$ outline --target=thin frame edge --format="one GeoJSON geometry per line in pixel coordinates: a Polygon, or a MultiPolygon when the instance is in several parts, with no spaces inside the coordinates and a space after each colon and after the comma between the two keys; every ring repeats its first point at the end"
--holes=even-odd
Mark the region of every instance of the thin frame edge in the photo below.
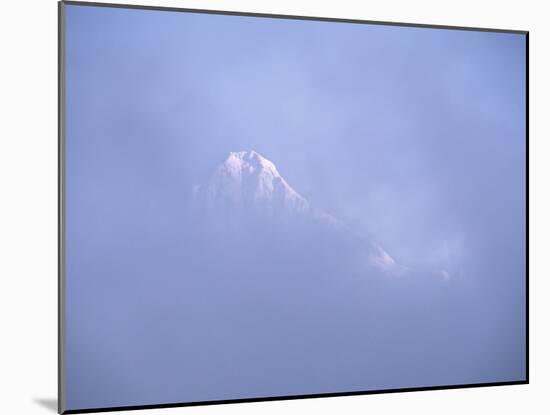
{"type": "Polygon", "coordinates": [[[64,151],[65,146],[64,137],[64,123],[65,119],[64,115],[65,103],[65,2],[61,1],[58,4],[58,358],[57,389],[57,412],[62,415],[66,410],[65,400],[66,396],[65,361],[65,245],[65,212],[64,208],[65,192],[65,180],[64,151]]]}
{"type": "Polygon", "coordinates": [[[385,21],[345,18],[334,18],[323,16],[315,16],[293,15],[271,13],[249,12],[230,10],[187,8],[181,7],[158,6],[118,3],[99,2],[72,0],[60,0],[66,5],[94,7],[116,8],[140,10],[145,10],[175,12],[183,12],[201,14],[228,15],[230,16],[253,17],[280,19],[314,21],[320,21],[338,23],[365,24],[404,27],[434,29],[486,32],[509,34],[518,34],[525,35],[529,33],[529,30],[479,27],[452,25],[442,25],[423,23],[417,23],[385,21]]]}

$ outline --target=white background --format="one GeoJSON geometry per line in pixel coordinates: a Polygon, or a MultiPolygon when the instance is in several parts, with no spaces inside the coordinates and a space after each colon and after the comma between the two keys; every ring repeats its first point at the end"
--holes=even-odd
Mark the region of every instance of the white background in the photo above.
{"type": "MultiPolygon", "coordinates": [[[[56,396],[57,280],[57,198],[57,6],[55,0],[10,0],[0,5],[0,319],[0,413],[52,414],[56,396]]],[[[550,388],[548,317],[550,301],[547,297],[550,275],[544,236],[549,233],[550,198],[546,192],[550,175],[548,152],[550,139],[548,91],[550,72],[548,53],[550,46],[548,15],[543,1],[473,0],[448,1],[426,0],[388,0],[371,3],[363,1],[265,0],[261,2],[250,0],[195,0],[151,1],[141,0],[140,4],[375,20],[530,30],[530,110],[531,114],[530,155],[531,191],[530,205],[531,285],[531,384],[527,385],[290,401],[144,411],[139,413],[194,414],[206,415],[213,414],[345,413],[350,414],[377,413],[448,414],[477,413],[548,413],[550,388]]]]}

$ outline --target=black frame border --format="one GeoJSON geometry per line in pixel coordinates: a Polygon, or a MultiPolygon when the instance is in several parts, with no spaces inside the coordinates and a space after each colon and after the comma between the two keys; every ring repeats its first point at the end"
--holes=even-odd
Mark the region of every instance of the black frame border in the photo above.
{"type": "Polygon", "coordinates": [[[155,6],[64,0],[58,1],[58,182],[58,383],[58,414],[73,414],[135,410],[158,409],[198,406],[304,399],[355,396],[394,393],[475,388],[482,387],[521,385],[529,384],[530,366],[529,347],[529,176],[529,31],[473,27],[383,21],[276,14],[155,6]],[[526,236],[525,303],[525,379],[516,381],[430,386],[375,390],[262,397],[203,401],[183,402],[160,404],[89,408],[65,410],[65,363],[64,359],[65,349],[64,344],[65,322],[64,316],[65,308],[65,148],[65,16],[64,5],[176,12],[295,20],[318,21],[340,23],[382,25],[404,27],[516,34],[525,35],[525,172],[526,186],[525,203],[526,236]]]}

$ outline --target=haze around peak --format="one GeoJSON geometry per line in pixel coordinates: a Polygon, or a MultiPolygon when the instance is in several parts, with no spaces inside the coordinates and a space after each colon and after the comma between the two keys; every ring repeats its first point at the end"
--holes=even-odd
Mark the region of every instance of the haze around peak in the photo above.
{"type": "Polygon", "coordinates": [[[361,229],[353,229],[337,218],[314,206],[291,187],[281,175],[273,162],[255,151],[231,151],[227,157],[214,171],[206,185],[197,187],[195,197],[201,207],[216,212],[208,220],[220,222],[216,228],[225,227],[227,221],[232,221],[234,212],[240,217],[236,232],[242,232],[247,218],[260,216],[265,225],[283,218],[294,227],[303,225],[302,221],[311,221],[309,232],[329,233],[327,237],[353,244],[352,251],[357,253],[357,262],[370,269],[375,268],[387,274],[396,275],[405,275],[409,269],[396,261],[379,243],[372,240],[361,229]],[[228,212],[232,218],[228,217],[228,212]]]}

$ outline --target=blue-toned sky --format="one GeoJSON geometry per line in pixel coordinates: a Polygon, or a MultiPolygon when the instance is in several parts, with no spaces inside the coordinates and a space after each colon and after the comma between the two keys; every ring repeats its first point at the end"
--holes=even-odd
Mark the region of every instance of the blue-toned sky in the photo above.
{"type": "MultiPolygon", "coordinates": [[[[67,400],[68,409],[433,385],[518,380],[524,377],[525,177],[525,41],[524,35],[120,9],[70,5],[66,7],[67,400]],[[265,336],[293,314],[229,330],[227,321],[215,319],[215,309],[230,295],[235,317],[253,311],[245,292],[214,283],[202,292],[204,280],[219,272],[186,259],[202,255],[200,243],[193,243],[188,207],[192,186],[203,183],[230,151],[254,149],[274,162],[293,188],[315,205],[376,239],[399,262],[415,269],[446,270],[447,278],[365,287],[366,297],[353,296],[340,305],[332,298],[334,309],[350,308],[344,321],[330,326],[285,332],[288,338],[301,338],[293,347],[284,336],[267,341],[265,336]],[[299,348],[322,350],[299,370],[291,364],[299,348]],[[192,298],[204,313],[184,314],[192,298]]],[[[278,258],[265,257],[264,269],[279,269],[278,258]]],[[[315,283],[309,274],[303,281],[302,288],[315,283]]]]}

